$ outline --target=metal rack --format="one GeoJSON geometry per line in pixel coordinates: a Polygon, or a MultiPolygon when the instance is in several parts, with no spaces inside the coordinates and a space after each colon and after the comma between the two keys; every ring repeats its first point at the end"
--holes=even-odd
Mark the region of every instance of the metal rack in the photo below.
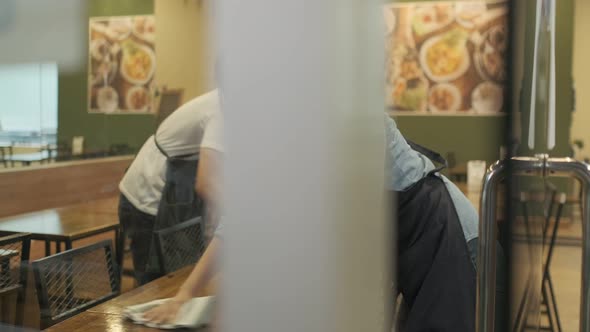
{"type": "Polygon", "coordinates": [[[507,161],[498,161],[489,168],[484,179],[481,201],[481,211],[479,235],[478,269],[476,323],[476,331],[481,332],[494,332],[496,277],[496,215],[496,199],[497,185],[509,175],[526,175],[542,177],[557,176],[574,177],[582,183],[583,189],[583,213],[582,220],[583,228],[582,279],[580,317],[580,331],[590,331],[590,233],[585,225],[590,225],[590,214],[588,210],[590,206],[590,165],[570,158],[550,158],[545,154],[532,157],[515,157],[507,161]],[[510,166],[510,174],[507,174],[508,166],[510,166]]]}

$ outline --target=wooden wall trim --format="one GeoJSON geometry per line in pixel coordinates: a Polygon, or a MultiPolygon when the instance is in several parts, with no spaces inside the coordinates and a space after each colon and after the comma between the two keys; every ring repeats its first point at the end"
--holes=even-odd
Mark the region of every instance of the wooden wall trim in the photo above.
{"type": "Polygon", "coordinates": [[[133,160],[133,156],[126,156],[71,162],[62,162],[36,167],[25,167],[8,171],[0,171],[0,217],[74,204],[96,199],[112,197],[119,194],[118,185],[126,169],[133,160]]]}

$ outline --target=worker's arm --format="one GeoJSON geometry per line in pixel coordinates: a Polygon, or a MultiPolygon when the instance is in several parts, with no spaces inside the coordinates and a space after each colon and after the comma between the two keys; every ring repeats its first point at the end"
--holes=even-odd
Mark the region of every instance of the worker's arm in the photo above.
{"type": "Polygon", "coordinates": [[[204,200],[207,206],[209,212],[214,219],[213,221],[215,225],[221,209],[222,186],[223,153],[213,149],[207,148],[201,148],[196,178],[196,191],[200,198],[204,200]]]}
{"type": "Polygon", "coordinates": [[[219,248],[219,239],[214,237],[207,249],[189,276],[182,285],[176,295],[169,301],[145,313],[144,318],[150,321],[158,324],[171,322],[175,320],[176,316],[182,305],[200,293],[210,281],[217,271],[216,265],[219,248]]]}
{"type": "MultiPolygon", "coordinates": [[[[198,295],[205,288],[217,271],[216,264],[219,248],[219,239],[216,235],[212,240],[202,256],[189,276],[182,285],[176,295],[169,301],[145,313],[144,317],[149,321],[156,323],[162,323],[169,322],[174,320],[181,306],[190,299],[198,295]]],[[[221,208],[222,168],[222,162],[223,154],[217,150],[206,148],[201,148],[200,153],[199,164],[197,169],[196,192],[205,202],[208,208],[209,216],[211,218],[217,219],[221,208]]]]}

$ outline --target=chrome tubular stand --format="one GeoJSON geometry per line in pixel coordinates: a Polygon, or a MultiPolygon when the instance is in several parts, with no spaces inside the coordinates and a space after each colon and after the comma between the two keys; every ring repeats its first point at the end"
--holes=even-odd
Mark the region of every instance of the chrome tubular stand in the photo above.
{"type": "Polygon", "coordinates": [[[533,157],[515,157],[510,160],[512,174],[507,174],[507,166],[506,161],[499,161],[489,167],[484,180],[480,208],[479,249],[478,254],[476,328],[477,332],[494,332],[496,277],[496,203],[497,185],[508,176],[515,175],[526,175],[543,177],[554,176],[574,177],[580,181],[583,187],[583,216],[582,220],[583,232],[582,275],[580,321],[580,331],[590,331],[590,233],[586,225],[590,225],[590,213],[588,213],[590,206],[590,165],[568,158],[550,158],[546,155],[537,155],[533,157]]]}

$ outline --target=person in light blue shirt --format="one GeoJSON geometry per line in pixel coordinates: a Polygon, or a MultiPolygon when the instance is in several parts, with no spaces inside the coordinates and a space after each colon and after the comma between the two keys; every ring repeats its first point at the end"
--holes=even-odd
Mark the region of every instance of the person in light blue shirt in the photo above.
{"type": "MultiPolygon", "coordinates": [[[[388,177],[386,185],[388,190],[397,191],[403,191],[425,177],[436,168],[430,159],[418,152],[412,149],[396,126],[396,124],[390,117],[386,116],[386,166],[388,177]]],[[[471,203],[465,196],[458,187],[442,174],[437,174],[443,181],[448,191],[455,206],[467,244],[478,237],[478,230],[479,220],[477,212],[471,203]]]]}
{"type": "MultiPolygon", "coordinates": [[[[436,167],[428,157],[412,148],[398,129],[395,122],[389,116],[385,116],[386,146],[386,189],[400,196],[396,204],[398,211],[398,289],[404,296],[405,303],[409,306],[404,331],[434,330],[439,331],[475,331],[473,316],[468,318],[475,310],[475,272],[477,260],[479,216],[472,204],[456,185],[438,171],[436,167]],[[456,291],[451,300],[436,299],[456,291]],[[450,292],[439,292],[437,288],[454,289],[450,292]],[[457,323],[446,323],[454,319],[457,323]]],[[[497,305],[501,303],[506,293],[503,279],[504,261],[500,246],[498,244],[498,270],[497,305]]],[[[497,306],[496,331],[502,331],[504,324],[502,309],[497,306]]]]}

